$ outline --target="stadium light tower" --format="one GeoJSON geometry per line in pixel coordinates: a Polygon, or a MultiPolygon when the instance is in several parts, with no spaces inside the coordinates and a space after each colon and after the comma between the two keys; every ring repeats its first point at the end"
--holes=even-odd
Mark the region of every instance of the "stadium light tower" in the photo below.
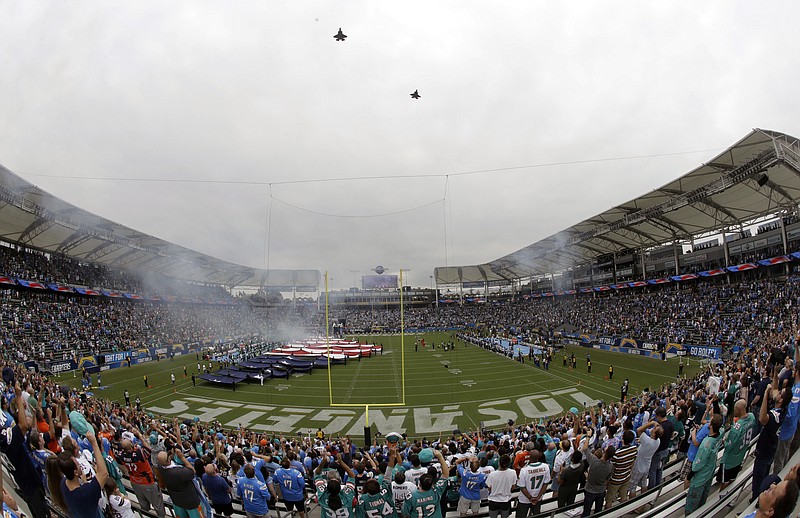
{"type": "Polygon", "coordinates": [[[356,288],[358,287],[356,283],[356,274],[360,272],[360,270],[350,270],[350,274],[351,272],[353,275],[353,287],[356,288]]]}

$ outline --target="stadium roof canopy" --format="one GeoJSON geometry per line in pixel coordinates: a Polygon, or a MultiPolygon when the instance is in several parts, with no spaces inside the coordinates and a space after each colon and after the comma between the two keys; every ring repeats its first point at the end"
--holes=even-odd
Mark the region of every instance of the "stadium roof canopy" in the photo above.
{"type": "Polygon", "coordinates": [[[691,240],[695,236],[722,231],[765,216],[795,210],[800,200],[800,143],[797,138],[774,131],[756,129],[708,162],[662,187],[604,212],[505,256],[485,264],[435,268],[436,284],[449,284],[481,282],[503,283],[539,275],[547,275],[590,262],[604,255],[645,250],[672,243],[691,240]]]}
{"type": "Polygon", "coordinates": [[[0,239],[45,252],[62,254],[80,260],[128,270],[153,272],[186,281],[235,287],[259,287],[282,288],[288,291],[293,288],[318,289],[321,276],[318,270],[268,270],[252,268],[221,260],[168,242],[107,220],[66,202],[31,184],[0,165],[0,239]]]}

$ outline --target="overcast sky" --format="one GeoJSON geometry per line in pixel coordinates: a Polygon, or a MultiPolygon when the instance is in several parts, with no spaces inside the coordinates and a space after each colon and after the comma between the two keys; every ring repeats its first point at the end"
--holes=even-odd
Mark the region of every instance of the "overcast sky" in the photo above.
{"type": "Polygon", "coordinates": [[[800,2],[603,2],[331,1],[271,2],[139,1],[133,2],[0,0],[0,163],[54,195],[115,222],[213,256],[249,266],[330,271],[333,287],[346,287],[379,264],[392,274],[405,267],[413,285],[428,286],[434,266],[484,264],[682,176],[758,126],[800,136],[798,82],[800,2]],[[664,154],[669,156],[545,166],[553,163],[664,154]],[[465,175],[459,173],[520,166],[540,166],[465,175]],[[332,38],[340,26],[348,38],[342,44],[332,38]]]}

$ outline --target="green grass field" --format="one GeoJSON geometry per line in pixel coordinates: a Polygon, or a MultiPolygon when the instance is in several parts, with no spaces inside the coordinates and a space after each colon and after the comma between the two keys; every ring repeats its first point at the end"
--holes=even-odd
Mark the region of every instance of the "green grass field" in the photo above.
{"type": "MultiPolygon", "coordinates": [[[[226,427],[246,426],[258,431],[292,434],[307,433],[320,427],[327,433],[362,436],[366,418],[375,432],[404,431],[413,437],[433,436],[456,429],[476,429],[481,422],[488,428],[500,428],[509,420],[537,420],[602,400],[618,400],[621,382],[628,377],[633,395],[644,387],[654,387],[673,381],[678,373],[677,357],[664,362],[640,356],[569,346],[566,352],[576,354],[579,366],[574,371],[563,366],[560,351],[547,371],[535,367],[526,361],[524,365],[475,346],[458,342],[453,350],[445,352],[439,347],[414,350],[415,335],[405,335],[405,402],[402,387],[402,360],[400,336],[371,336],[360,340],[384,345],[384,355],[332,367],[330,377],[334,406],[330,405],[328,370],[320,369],[310,374],[266,381],[264,385],[240,383],[235,390],[199,381],[196,387],[182,373],[185,364],[190,375],[197,370],[195,355],[102,372],[103,388],[93,391],[96,395],[123,403],[123,391],[128,388],[132,402],[138,395],[146,409],[162,416],[184,418],[198,416],[204,421],[218,420],[226,427]],[[592,356],[593,372],[588,374],[585,361],[587,352],[592,356]],[[614,380],[606,380],[609,364],[614,364],[614,380]],[[170,382],[170,372],[177,378],[174,388],[170,382]],[[144,374],[152,388],[144,388],[144,374]],[[364,404],[370,404],[367,417],[364,404]]],[[[427,344],[450,340],[450,334],[428,332],[424,337],[427,344]]],[[[701,366],[693,359],[683,373],[693,376],[701,366]]],[[[61,381],[77,387],[80,379],[62,373],[61,381]]]]}

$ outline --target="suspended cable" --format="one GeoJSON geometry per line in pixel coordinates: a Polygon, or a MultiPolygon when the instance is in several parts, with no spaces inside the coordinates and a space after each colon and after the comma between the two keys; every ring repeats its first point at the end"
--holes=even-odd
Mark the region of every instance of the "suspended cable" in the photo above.
{"type": "Polygon", "coordinates": [[[372,218],[404,214],[425,208],[443,202],[443,199],[438,199],[422,205],[402,210],[376,214],[368,215],[336,214],[313,210],[296,205],[277,198],[273,194],[272,199],[285,205],[301,211],[317,215],[339,218],[348,218],[359,219],[372,218]]]}
{"type": "MultiPolygon", "coordinates": [[[[79,180],[166,183],[185,183],[235,185],[282,185],[372,180],[428,178],[441,178],[449,175],[442,173],[415,174],[405,175],[388,175],[382,176],[376,175],[277,181],[272,182],[253,180],[230,180],[161,178],[121,177],[81,176],[75,175],[57,175],[37,173],[25,173],[26,176],[79,180]]],[[[666,157],[718,151],[723,148],[708,149],[680,152],[601,158],[543,163],[485,169],[472,170],[450,173],[449,176],[462,176],[540,168],[582,164],[666,157]]]]}

